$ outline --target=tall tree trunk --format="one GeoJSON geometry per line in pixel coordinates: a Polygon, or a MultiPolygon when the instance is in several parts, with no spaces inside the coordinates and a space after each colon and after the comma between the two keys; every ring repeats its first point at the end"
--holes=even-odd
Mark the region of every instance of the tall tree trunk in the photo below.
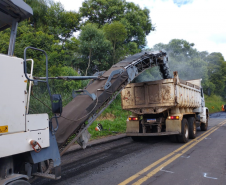
{"type": "Polygon", "coordinates": [[[85,76],[87,76],[87,73],[90,66],[91,60],[91,53],[92,49],[90,49],[89,54],[89,59],[88,66],[86,70],[85,76]]]}

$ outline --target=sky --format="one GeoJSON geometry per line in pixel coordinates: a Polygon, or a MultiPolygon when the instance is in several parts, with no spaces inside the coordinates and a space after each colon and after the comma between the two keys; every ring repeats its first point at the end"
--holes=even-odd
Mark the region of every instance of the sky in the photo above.
{"type": "MultiPolygon", "coordinates": [[[[138,5],[142,8],[147,7],[150,11],[150,16],[152,23],[156,29],[152,32],[146,37],[147,41],[147,47],[152,48],[155,44],[162,43],[167,44],[170,40],[175,39],[183,39],[191,43],[195,43],[195,47],[198,51],[217,52],[221,52],[226,60],[226,0],[126,0],[129,2],[133,2],[138,5]]],[[[61,2],[66,10],[78,11],[82,4],[83,0],[54,0],[61,2]]]]}

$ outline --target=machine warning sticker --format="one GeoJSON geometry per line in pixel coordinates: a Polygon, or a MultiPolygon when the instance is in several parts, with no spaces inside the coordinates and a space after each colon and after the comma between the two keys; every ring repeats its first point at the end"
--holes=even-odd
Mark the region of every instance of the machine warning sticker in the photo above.
{"type": "Polygon", "coordinates": [[[8,132],[8,125],[4,126],[0,126],[0,133],[4,133],[8,132]]]}

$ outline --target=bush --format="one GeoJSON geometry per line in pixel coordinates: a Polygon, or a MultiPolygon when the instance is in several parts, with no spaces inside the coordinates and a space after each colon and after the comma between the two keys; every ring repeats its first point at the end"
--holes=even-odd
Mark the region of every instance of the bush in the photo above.
{"type": "Polygon", "coordinates": [[[217,95],[213,95],[209,96],[205,95],[205,106],[208,107],[209,111],[209,113],[212,113],[222,111],[221,108],[221,106],[226,104],[222,97],[217,95]],[[213,107],[215,108],[212,108],[213,107]]]}

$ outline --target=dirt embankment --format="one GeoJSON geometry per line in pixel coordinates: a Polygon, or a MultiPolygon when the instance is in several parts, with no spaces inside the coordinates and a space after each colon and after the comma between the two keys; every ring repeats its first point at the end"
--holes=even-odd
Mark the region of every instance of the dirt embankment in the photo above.
{"type": "Polygon", "coordinates": [[[117,117],[115,115],[110,113],[106,113],[104,116],[100,115],[96,120],[97,121],[101,121],[106,120],[115,121],[113,120],[117,117]]]}

